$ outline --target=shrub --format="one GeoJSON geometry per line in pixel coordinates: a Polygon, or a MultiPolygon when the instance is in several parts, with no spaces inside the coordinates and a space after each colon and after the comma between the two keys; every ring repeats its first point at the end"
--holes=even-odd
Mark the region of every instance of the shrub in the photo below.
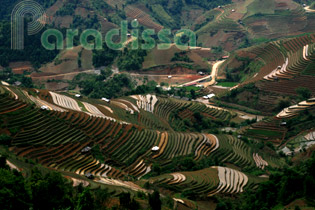
{"type": "Polygon", "coordinates": [[[308,88],[300,87],[296,89],[296,93],[299,95],[300,99],[305,100],[310,98],[311,96],[311,92],[308,88]]]}
{"type": "Polygon", "coordinates": [[[161,210],[162,202],[161,204],[160,196],[159,192],[155,191],[154,192],[153,194],[149,194],[149,203],[152,209],[153,210],[161,210]]]}
{"type": "Polygon", "coordinates": [[[9,129],[9,132],[12,133],[10,134],[14,136],[15,135],[19,132],[19,129],[17,128],[13,128],[9,129]]]}
{"type": "Polygon", "coordinates": [[[10,145],[11,141],[11,137],[5,134],[1,134],[3,135],[0,135],[0,145],[10,145]]]}

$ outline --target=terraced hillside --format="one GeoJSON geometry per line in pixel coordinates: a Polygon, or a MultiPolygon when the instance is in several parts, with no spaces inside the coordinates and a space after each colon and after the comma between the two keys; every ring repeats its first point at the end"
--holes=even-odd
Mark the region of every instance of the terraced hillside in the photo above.
{"type": "Polygon", "coordinates": [[[315,77],[313,73],[314,59],[314,44],[315,38],[314,34],[307,34],[296,38],[284,39],[267,43],[237,51],[225,62],[220,66],[219,75],[227,77],[226,81],[237,81],[240,83],[231,89],[236,97],[229,97],[232,95],[227,93],[223,100],[248,106],[252,108],[264,112],[269,115],[279,111],[284,108],[280,106],[283,101],[290,104],[295,104],[299,102],[299,88],[305,89],[312,94],[307,98],[314,96],[315,92],[315,87],[313,81],[315,77]],[[251,97],[254,93],[255,97],[251,97]]]}
{"type": "Polygon", "coordinates": [[[218,193],[234,194],[243,192],[245,187],[249,181],[248,177],[243,173],[236,170],[224,167],[211,167],[203,170],[191,172],[178,172],[157,177],[149,179],[149,183],[160,185],[175,190],[179,192],[188,192],[190,191],[196,193],[194,196],[202,195],[203,196],[212,196],[218,193]]]}
{"type": "MultiPolygon", "coordinates": [[[[308,35],[304,35],[297,38],[285,39],[256,46],[252,47],[236,52],[236,55],[242,57],[247,57],[253,60],[257,60],[261,61],[264,65],[259,71],[252,75],[252,77],[247,79],[244,83],[245,84],[262,80],[268,81],[272,81],[284,79],[291,79],[298,75],[302,73],[306,66],[313,62],[314,50],[313,44],[315,40],[315,34],[310,34],[308,35]]],[[[239,64],[235,56],[231,56],[220,68],[222,72],[224,68],[228,68],[232,67],[237,68],[239,64]]],[[[272,83],[266,83],[266,87],[272,83]]]]}
{"type": "Polygon", "coordinates": [[[198,111],[200,113],[204,116],[213,120],[218,120],[227,121],[236,116],[236,114],[228,111],[208,106],[199,102],[186,101],[175,99],[168,99],[149,94],[144,96],[140,95],[136,95],[117,99],[113,99],[109,104],[100,100],[76,99],[70,95],[68,96],[51,92],[40,91],[38,94],[39,98],[36,100],[46,100],[48,103],[57,105],[66,109],[81,111],[93,116],[105,118],[116,121],[135,124],[144,127],[155,129],[155,128],[163,130],[172,130],[172,124],[174,121],[174,113],[177,113],[181,119],[191,119],[194,113],[198,111]]]}
{"type": "MultiPolygon", "coordinates": [[[[22,89],[10,86],[0,86],[0,117],[2,124],[0,132],[9,134],[12,139],[9,144],[9,150],[16,155],[19,160],[30,159],[44,166],[65,173],[71,177],[84,176],[89,173],[94,176],[94,184],[104,184],[123,188],[129,186],[122,181],[128,178],[139,179],[138,184],[148,181],[157,186],[164,187],[163,183],[173,186],[172,190],[179,191],[185,186],[190,186],[192,191],[199,196],[211,196],[218,193],[242,193],[245,189],[254,187],[260,179],[248,179],[244,173],[230,168],[218,167],[205,168],[201,171],[183,172],[178,172],[172,166],[174,160],[187,157],[198,164],[207,159],[215,160],[216,163],[227,164],[236,167],[265,171],[266,167],[280,167],[283,163],[277,162],[273,159],[233,136],[201,133],[173,132],[167,121],[160,124],[151,124],[152,128],[160,125],[161,129],[149,129],[127,121],[128,116],[124,121],[117,117],[116,112],[128,112],[131,117],[135,112],[142,113],[151,113],[143,118],[143,123],[148,123],[151,115],[151,123],[159,119],[166,119],[172,109],[178,109],[182,106],[188,106],[190,110],[198,109],[202,112],[210,114],[211,109],[194,103],[157,97],[153,95],[140,95],[113,100],[109,104],[100,102],[97,104],[68,96],[42,90],[28,89],[22,89]],[[172,174],[154,177],[156,164],[163,170],[175,170],[172,174]],[[158,146],[158,150],[152,150],[154,146],[158,146]],[[148,180],[144,177],[153,177],[148,180]],[[164,109],[170,106],[170,110],[164,109]],[[107,179],[111,177],[114,181],[107,179]]],[[[138,186],[130,189],[133,190],[142,188],[138,186]]]]}
{"type": "Polygon", "coordinates": [[[277,118],[283,119],[293,117],[297,115],[301,112],[311,108],[314,107],[315,103],[315,99],[313,98],[299,103],[296,105],[291,106],[282,110],[278,115],[277,113],[277,118]]]}

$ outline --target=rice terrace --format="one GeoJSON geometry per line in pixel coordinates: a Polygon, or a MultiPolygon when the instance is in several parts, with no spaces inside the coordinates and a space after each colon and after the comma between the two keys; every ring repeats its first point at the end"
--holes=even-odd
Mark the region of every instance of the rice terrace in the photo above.
{"type": "Polygon", "coordinates": [[[315,2],[310,0],[114,0],[2,0],[0,12],[0,209],[60,209],[89,210],[96,209],[213,210],[315,210],[315,51],[315,2]]]}

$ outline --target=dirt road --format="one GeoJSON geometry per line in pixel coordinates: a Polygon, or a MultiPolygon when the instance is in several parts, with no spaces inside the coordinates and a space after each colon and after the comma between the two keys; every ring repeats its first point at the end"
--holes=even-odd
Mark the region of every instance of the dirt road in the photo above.
{"type": "Polygon", "coordinates": [[[210,86],[216,83],[216,77],[219,66],[226,60],[220,60],[222,61],[218,61],[213,65],[211,75],[209,75],[199,79],[185,83],[181,85],[178,86],[180,87],[191,84],[199,82],[203,80],[211,78],[211,81],[203,83],[200,83],[200,85],[204,85],[202,86],[206,87],[210,86]]]}
{"type": "Polygon", "coordinates": [[[310,6],[307,6],[303,8],[306,10],[304,11],[309,12],[315,12],[315,10],[314,9],[310,9],[310,6]]]}

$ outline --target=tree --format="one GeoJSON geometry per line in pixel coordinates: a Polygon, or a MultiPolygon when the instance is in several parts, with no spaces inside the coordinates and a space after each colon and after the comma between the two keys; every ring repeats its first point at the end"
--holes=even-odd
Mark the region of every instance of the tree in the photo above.
{"type": "Polygon", "coordinates": [[[217,205],[215,210],[230,210],[227,205],[227,204],[223,202],[219,202],[217,205]]]}
{"type": "Polygon", "coordinates": [[[120,205],[124,207],[128,207],[131,201],[130,197],[130,193],[121,193],[119,196],[120,205]]]}
{"type": "Polygon", "coordinates": [[[295,206],[295,210],[300,210],[302,209],[298,206],[295,206]]]}
{"type": "Polygon", "coordinates": [[[77,206],[76,209],[81,210],[89,210],[94,209],[94,199],[92,194],[89,188],[85,188],[82,193],[79,194],[77,202],[77,206]]]}
{"type": "Polygon", "coordinates": [[[122,208],[132,210],[138,210],[140,207],[139,203],[133,198],[131,200],[130,196],[130,193],[121,193],[119,196],[120,204],[122,208]]]}
{"type": "Polygon", "coordinates": [[[192,98],[192,99],[196,99],[196,94],[194,89],[191,89],[190,91],[192,98]]]}
{"type": "Polygon", "coordinates": [[[305,100],[311,98],[311,93],[310,89],[304,87],[300,87],[296,89],[296,92],[302,100],[305,100]]]}
{"type": "Polygon", "coordinates": [[[157,175],[160,175],[161,171],[161,168],[159,164],[155,163],[154,163],[152,167],[152,172],[157,175]]]}
{"type": "Polygon", "coordinates": [[[106,43],[103,43],[103,49],[101,50],[94,50],[93,53],[93,65],[96,67],[107,66],[111,65],[116,58],[119,54],[120,53],[116,50],[109,49],[106,43]]]}
{"type": "Polygon", "coordinates": [[[31,204],[31,192],[29,187],[27,183],[25,183],[23,176],[18,172],[17,171],[13,172],[7,169],[0,168],[0,197],[1,209],[30,209],[32,205],[31,204]]]}
{"type": "Polygon", "coordinates": [[[285,108],[290,106],[290,101],[286,100],[280,100],[276,108],[276,111],[280,111],[284,109],[285,108]]]}
{"type": "Polygon", "coordinates": [[[106,209],[106,205],[108,200],[110,197],[110,193],[109,193],[107,188],[103,189],[99,189],[95,190],[94,194],[95,196],[95,208],[98,209],[106,209]]]}
{"type": "Polygon", "coordinates": [[[152,209],[153,210],[161,210],[162,202],[161,204],[160,196],[159,192],[155,191],[151,194],[149,194],[149,203],[152,209]]]}
{"type": "Polygon", "coordinates": [[[2,155],[0,157],[0,168],[5,169],[9,169],[8,165],[6,163],[6,157],[2,155]]]}
{"type": "Polygon", "coordinates": [[[66,182],[64,178],[62,177],[60,173],[54,172],[47,173],[45,176],[40,172],[38,168],[34,168],[31,173],[30,184],[32,192],[33,198],[33,209],[61,209],[71,207],[72,205],[71,199],[72,195],[72,186],[66,182]]]}
{"type": "Polygon", "coordinates": [[[11,142],[11,137],[5,134],[1,134],[3,135],[0,135],[0,145],[8,145],[9,146],[11,142]]]}
{"type": "Polygon", "coordinates": [[[142,63],[144,62],[144,58],[147,54],[148,53],[144,50],[140,49],[136,50],[131,50],[133,49],[128,50],[126,47],[123,54],[119,59],[118,62],[118,66],[120,70],[128,70],[126,71],[133,70],[138,70],[142,68],[142,63]]]}

